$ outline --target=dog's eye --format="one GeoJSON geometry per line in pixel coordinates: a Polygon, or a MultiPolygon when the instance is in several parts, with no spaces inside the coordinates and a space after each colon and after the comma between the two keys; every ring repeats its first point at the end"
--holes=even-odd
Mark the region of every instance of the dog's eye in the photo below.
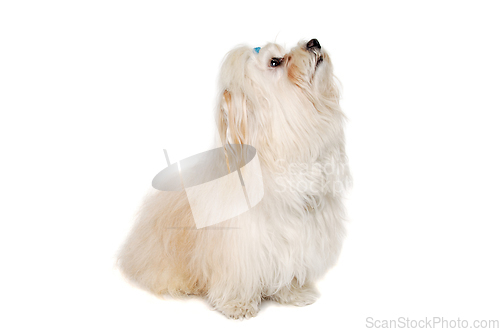
{"type": "Polygon", "coordinates": [[[270,67],[276,67],[280,65],[283,60],[283,58],[272,58],[270,62],[270,67]]]}

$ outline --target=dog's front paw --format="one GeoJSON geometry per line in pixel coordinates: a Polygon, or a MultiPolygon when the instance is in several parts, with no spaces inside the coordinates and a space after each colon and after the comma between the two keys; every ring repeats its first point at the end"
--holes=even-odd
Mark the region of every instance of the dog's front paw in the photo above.
{"type": "Polygon", "coordinates": [[[259,301],[255,300],[246,302],[244,301],[240,301],[232,300],[234,301],[229,301],[216,306],[214,307],[221,312],[227,317],[233,319],[239,319],[250,318],[256,316],[259,310],[259,301]]]}
{"type": "Polygon", "coordinates": [[[314,286],[309,285],[305,285],[301,287],[297,287],[293,285],[291,286],[282,288],[276,293],[268,297],[272,300],[282,304],[289,304],[297,306],[306,306],[312,304],[316,301],[319,296],[319,294],[314,286]]]}

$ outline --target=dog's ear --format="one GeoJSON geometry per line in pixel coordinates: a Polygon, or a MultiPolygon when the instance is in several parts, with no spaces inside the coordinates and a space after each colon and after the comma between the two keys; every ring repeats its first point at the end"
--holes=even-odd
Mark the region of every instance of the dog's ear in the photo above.
{"type": "Polygon", "coordinates": [[[218,129],[223,146],[233,143],[236,144],[243,144],[247,143],[247,102],[244,93],[240,91],[232,91],[224,90],[220,96],[219,111],[217,122],[218,129]]]}

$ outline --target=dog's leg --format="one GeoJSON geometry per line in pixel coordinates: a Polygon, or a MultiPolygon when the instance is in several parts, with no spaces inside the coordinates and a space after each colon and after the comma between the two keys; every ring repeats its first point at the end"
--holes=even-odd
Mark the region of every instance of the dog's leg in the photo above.
{"type": "MultiPolygon", "coordinates": [[[[229,318],[236,319],[250,318],[255,316],[258,312],[262,296],[262,273],[258,258],[258,250],[255,244],[256,240],[248,229],[243,229],[250,224],[243,222],[236,227],[242,227],[243,228],[207,233],[215,237],[208,240],[211,244],[210,256],[211,266],[210,265],[211,273],[208,277],[209,282],[208,287],[207,299],[215,308],[229,318]]],[[[236,226],[228,224],[227,225],[221,224],[221,227],[226,226],[236,226]]]]}
{"type": "Polygon", "coordinates": [[[309,305],[314,303],[319,296],[318,292],[313,284],[309,282],[301,286],[294,279],[292,283],[287,286],[282,288],[277,292],[266,298],[277,302],[283,304],[289,304],[297,306],[304,306],[309,305]]]}

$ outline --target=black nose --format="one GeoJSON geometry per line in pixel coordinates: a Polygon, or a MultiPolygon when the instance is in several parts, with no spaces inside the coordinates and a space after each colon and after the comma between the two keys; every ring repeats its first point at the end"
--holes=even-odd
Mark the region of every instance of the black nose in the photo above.
{"type": "Polygon", "coordinates": [[[307,43],[306,47],[309,49],[316,48],[321,49],[321,46],[317,39],[312,39],[307,43]]]}

